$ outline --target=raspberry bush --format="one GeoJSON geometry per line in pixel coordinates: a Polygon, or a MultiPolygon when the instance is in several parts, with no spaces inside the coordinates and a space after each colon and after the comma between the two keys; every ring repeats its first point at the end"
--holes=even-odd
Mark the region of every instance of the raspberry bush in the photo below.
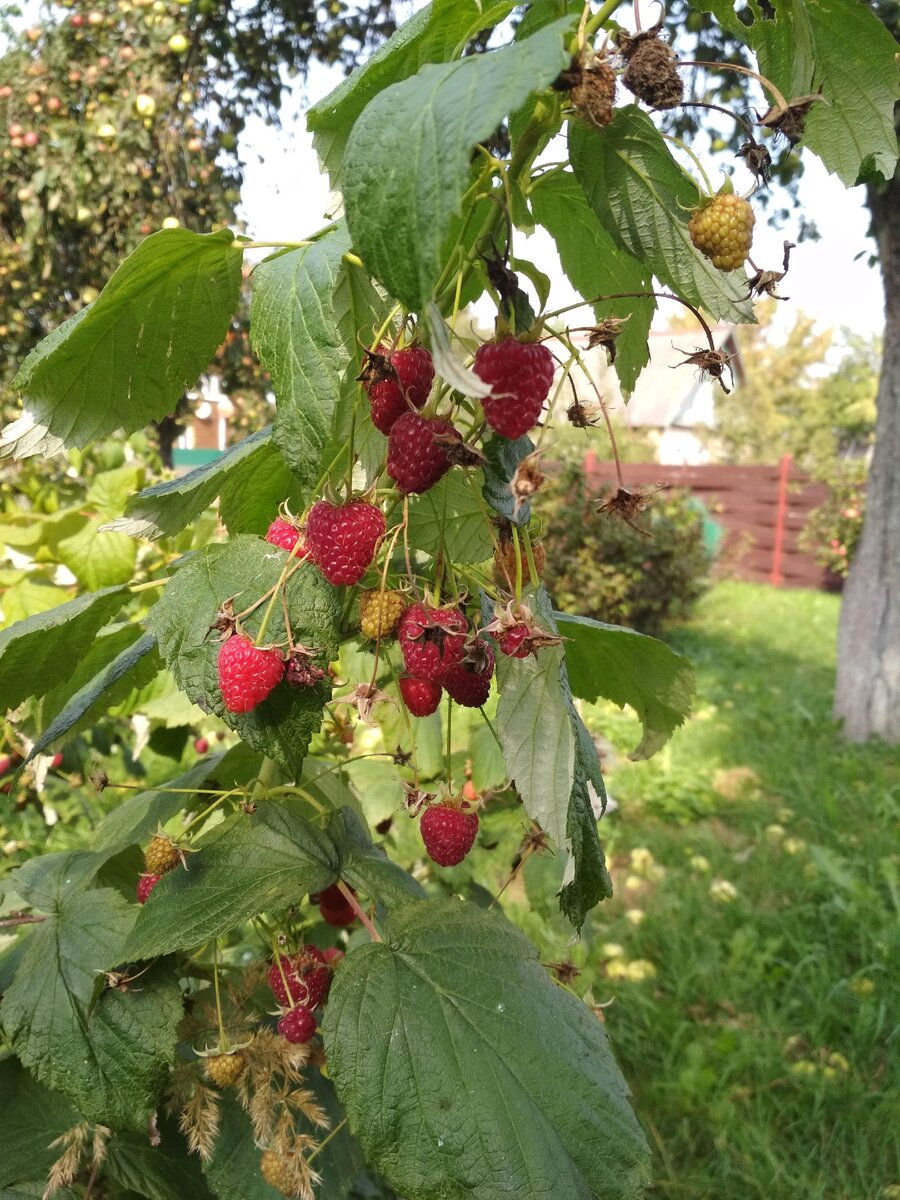
{"type": "MultiPolygon", "coordinates": [[[[849,182],[893,170],[893,49],[874,15],[854,1],[781,5],[744,25],[721,0],[707,0],[730,33],[758,48],[766,101],[743,154],[738,238],[708,229],[721,205],[694,154],[662,137],[652,114],[689,96],[684,58],[653,31],[620,28],[616,0],[595,9],[560,0],[525,6],[435,0],[307,116],[324,166],[344,200],[345,215],[254,265],[250,340],[278,400],[274,419],[206,468],[147,487],[132,471],[91,489],[98,521],[66,552],[87,592],[34,602],[0,633],[0,696],[11,717],[2,774],[11,797],[70,791],[100,814],[88,841],[61,838],[10,873],[3,906],[0,1188],[16,1195],[336,1198],[633,1200],[650,1182],[647,1144],[591,999],[556,960],[612,888],[597,830],[606,799],[596,751],[577,704],[603,696],[637,711],[644,730],[634,758],[655,754],[689,713],[691,667],[657,640],[556,609],[541,580],[554,540],[539,540],[546,450],[561,421],[603,438],[603,399],[589,407],[568,392],[585,341],[605,345],[629,394],[648,359],[647,332],[658,299],[681,301],[708,342],[686,360],[726,384],[705,318],[752,322],[754,297],[774,290],[789,263],[737,268],[773,130],[805,144],[849,182]],[[515,251],[535,223],[550,233],[587,316],[549,308],[546,277],[515,251]],[[486,294],[496,303],[495,326],[478,335],[457,319],[463,306],[486,294]],[[113,736],[85,735],[105,711],[132,721],[113,736]],[[526,896],[537,904],[527,923],[538,949],[513,922],[526,896]],[[548,880],[560,912],[545,920],[548,880]]],[[[205,236],[174,228],[147,237],[89,305],[56,330],[20,366],[21,417],[3,433],[2,453],[19,457],[88,452],[167,414],[217,351],[238,303],[245,258],[264,248],[221,228],[205,236]]],[[[654,497],[621,486],[586,518],[641,527],[654,497]]]]}

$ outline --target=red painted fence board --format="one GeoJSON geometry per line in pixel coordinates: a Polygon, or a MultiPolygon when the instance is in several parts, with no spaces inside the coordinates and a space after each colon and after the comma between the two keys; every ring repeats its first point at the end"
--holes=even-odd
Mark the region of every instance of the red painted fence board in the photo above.
{"type": "MultiPolygon", "coordinates": [[[[812,482],[786,455],[781,464],[760,466],[625,464],[622,470],[628,487],[646,487],[660,484],[688,490],[704,502],[725,533],[716,569],[718,574],[756,582],[770,582],[777,586],[822,588],[833,582],[810,554],[802,550],[797,541],[811,511],[823,503],[829,492],[825,485],[812,482]]],[[[614,463],[601,461],[590,452],[584,460],[590,487],[598,492],[605,491],[617,481],[614,463]]]]}

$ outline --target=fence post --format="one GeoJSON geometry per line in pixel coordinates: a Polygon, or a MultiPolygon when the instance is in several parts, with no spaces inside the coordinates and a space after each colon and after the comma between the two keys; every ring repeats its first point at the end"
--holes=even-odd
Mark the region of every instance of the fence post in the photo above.
{"type": "Polygon", "coordinates": [[[782,455],[780,466],[772,567],[770,575],[770,583],[775,586],[783,584],[783,577],[781,571],[788,492],[788,479],[793,456],[789,453],[782,455]]]}

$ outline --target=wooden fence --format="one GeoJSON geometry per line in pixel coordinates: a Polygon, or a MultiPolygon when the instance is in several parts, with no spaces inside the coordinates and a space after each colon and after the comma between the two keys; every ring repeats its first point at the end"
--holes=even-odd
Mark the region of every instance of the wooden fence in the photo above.
{"type": "MultiPolygon", "coordinates": [[[[627,485],[652,486],[661,483],[688,490],[705,503],[714,519],[722,526],[725,536],[718,564],[719,573],[750,581],[790,587],[825,587],[831,584],[830,577],[797,542],[811,510],[824,502],[829,491],[824,484],[814,483],[794,465],[791,456],[786,454],[776,466],[726,466],[721,465],[671,466],[656,464],[627,464],[623,469],[627,485]]],[[[605,490],[616,481],[614,464],[602,461],[590,452],[584,462],[590,486],[598,491],[605,490]]]]}

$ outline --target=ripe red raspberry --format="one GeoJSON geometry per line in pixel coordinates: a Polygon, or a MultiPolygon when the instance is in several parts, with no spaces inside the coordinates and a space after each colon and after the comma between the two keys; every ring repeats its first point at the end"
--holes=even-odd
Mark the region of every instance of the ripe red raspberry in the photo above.
{"type": "Polygon", "coordinates": [[[450,668],[441,677],[440,682],[452,699],[462,706],[478,708],[484,705],[488,697],[495,664],[494,654],[487,642],[481,639],[476,639],[475,643],[469,647],[463,660],[450,668]]]}
{"type": "Polygon", "coordinates": [[[308,1008],[298,1004],[283,1014],[277,1024],[278,1031],[288,1042],[301,1044],[309,1042],[315,1034],[317,1027],[317,1021],[313,1012],[308,1008]]]}
{"type": "Polygon", "coordinates": [[[435,712],[440,704],[442,689],[439,683],[406,675],[402,675],[399,680],[399,689],[405,706],[414,717],[425,717],[435,712]]]}
{"type": "Polygon", "coordinates": [[[410,406],[420,409],[426,401],[434,379],[434,369],[430,352],[423,347],[414,346],[395,351],[388,356],[385,347],[379,347],[378,353],[372,356],[373,364],[369,380],[365,385],[369,396],[373,425],[387,435],[398,418],[410,410],[410,406]]]}
{"type": "Polygon", "coordinates": [[[247,635],[232,634],[220,647],[218,658],[218,680],[226,708],[229,712],[241,713],[250,711],[263,701],[282,679],[285,667],[284,661],[278,650],[257,648],[247,635]]]}
{"type": "Polygon", "coordinates": [[[209,740],[203,737],[199,737],[194,740],[194,750],[200,755],[205,755],[209,749],[209,740]]]}
{"type": "Polygon", "coordinates": [[[291,522],[279,517],[274,520],[269,526],[265,537],[266,541],[288,552],[294,551],[294,555],[302,559],[306,559],[310,557],[305,545],[305,541],[299,528],[291,522]]]}
{"type": "Polygon", "coordinates": [[[692,213],[688,227],[693,244],[705,257],[709,258],[716,269],[726,272],[739,268],[748,257],[752,244],[755,216],[749,203],[741,197],[732,193],[720,193],[692,213]]]}
{"type": "Polygon", "coordinates": [[[151,893],[162,876],[158,874],[140,874],[137,886],[137,899],[140,904],[145,904],[151,893]]]}
{"type": "Polygon", "coordinates": [[[420,829],[426,851],[435,863],[442,866],[453,866],[459,864],[466,856],[474,843],[477,834],[479,822],[477,814],[464,812],[448,806],[440,805],[427,808],[421,816],[420,829]]]}
{"type": "Polygon", "coordinates": [[[446,446],[434,435],[443,435],[458,439],[458,433],[448,421],[435,418],[428,419],[416,413],[408,412],[400,416],[392,426],[388,439],[387,472],[396,483],[401,492],[421,494],[434,486],[450,468],[451,462],[446,446]]]}
{"type": "Polygon", "coordinates": [[[358,583],[374,558],[377,547],[386,530],[385,518],[381,510],[373,504],[358,500],[342,505],[333,505],[323,500],[313,505],[307,518],[306,541],[308,552],[327,580],[334,585],[358,583]]]}
{"type": "Polygon", "coordinates": [[[290,957],[284,956],[270,965],[268,972],[268,982],[278,1002],[285,1007],[301,1004],[311,1009],[318,1007],[326,999],[331,981],[331,974],[327,967],[323,953],[316,946],[307,946],[299,953],[290,957]]]}
{"type": "Polygon", "coordinates": [[[527,658],[531,652],[527,642],[530,632],[528,626],[524,624],[518,624],[509,628],[498,638],[499,650],[506,656],[522,659],[527,658]]]}
{"type": "Polygon", "coordinates": [[[550,351],[541,344],[520,342],[511,336],[498,343],[484,343],[477,350],[473,366],[474,373],[491,387],[491,394],[482,400],[485,419],[492,429],[501,436],[512,439],[522,436],[536,425],[553,381],[554,365],[550,351]]]}
{"type": "Polygon", "coordinates": [[[356,918],[356,912],[336,884],[324,890],[318,897],[318,903],[322,919],[328,924],[334,927],[341,928],[349,926],[356,918]]]}
{"type": "Polygon", "coordinates": [[[398,629],[398,639],[405,666],[408,672],[420,679],[436,681],[451,667],[461,661],[464,652],[467,623],[465,616],[457,609],[430,608],[422,604],[414,604],[403,613],[398,629]]]}

